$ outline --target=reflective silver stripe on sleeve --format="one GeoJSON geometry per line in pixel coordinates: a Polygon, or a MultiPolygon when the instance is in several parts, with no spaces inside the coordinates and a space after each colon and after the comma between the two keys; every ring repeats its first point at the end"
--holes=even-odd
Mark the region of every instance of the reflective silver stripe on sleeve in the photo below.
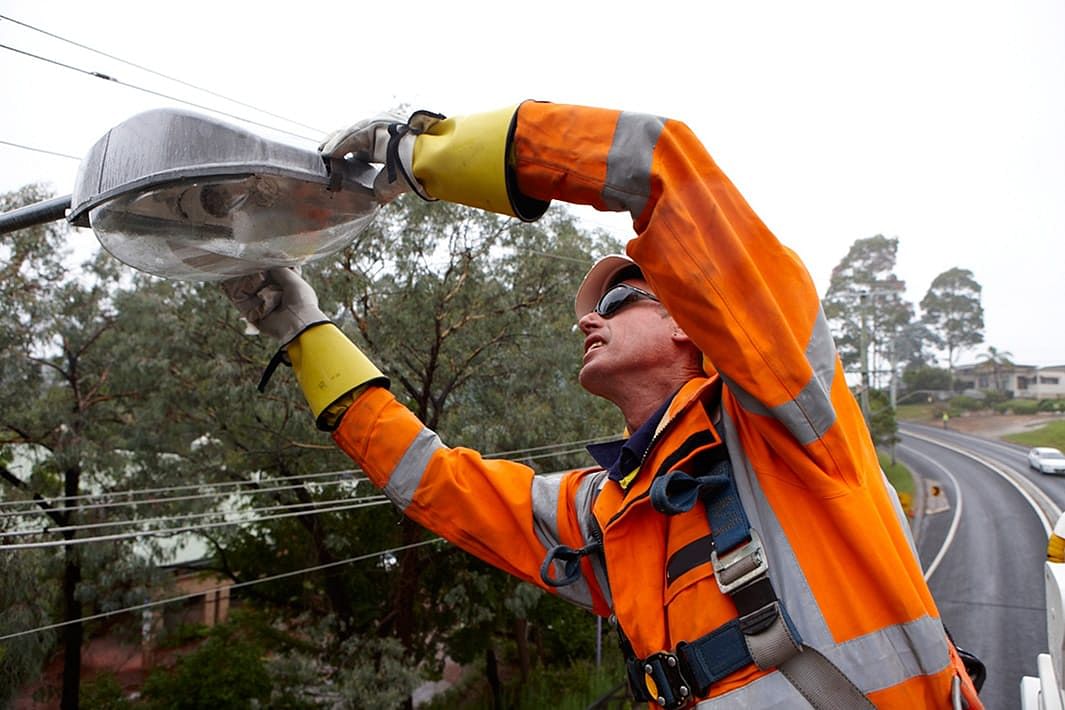
{"type": "MultiPolygon", "coordinates": [[[[762,492],[750,463],[743,453],[734,422],[727,411],[723,411],[722,422],[738,492],[752,528],[760,532],[768,560],[769,572],[773,585],[805,643],[818,649],[842,671],[858,688],[867,693],[894,685],[909,678],[942,670],[949,662],[945,632],[939,619],[927,617],[889,627],[836,645],[824,617],[775,513],[762,492]]],[[[751,707],[763,707],[756,703],[751,707]]]]}
{"type": "Polygon", "coordinates": [[[549,475],[533,475],[531,483],[531,496],[533,512],[533,523],[535,534],[545,548],[549,549],[560,544],[557,514],[560,489],[565,474],[551,474],[549,475]]]}
{"type": "Polygon", "coordinates": [[[618,118],[611,147],[608,153],[605,185],[602,191],[602,199],[609,209],[618,211],[627,210],[634,219],[642,212],[650,196],[650,175],[654,149],[664,127],[664,119],[652,115],[622,112],[618,118]]]}
{"type": "Polygon", "coordinates": [[[434,453],[445,447],[435,432],[424,427],[416,436],[391,473],[388,481],[383,490],[384,494],[401,509],[405,511],[412,501],[413,496],[434,453]]]}
{"type": "Polygon", "coordinates": [[[820,307],[805,354],[813,373],[809,381],[791,401],[769,408],[736,384],[733,380],[722,374],[723,379],[744,408],[752,413],[764,416],[772,416],[781,422],[801,444],[807,445],[821,438],[836,421],[836,414],[831,401],[831,390],[835,374],[836,352],[824,311],[820,307]]]}
{"type": "MultiPolygon", "coordinates": [[[[531,481],[534,532],[541,543],[548,550],[561,543],[559,530],[558,508],[561,485],[567,474],[535,475],[531,481]]],[[[576,492],[572,507],[577,515],[584,545],[602,537],[598,533],[598,525],[592,513],[592,507],[606,473],[584,476],[576,492]]],[[[586,609],[590,609],[592,605],[591,591],[586,581],[582,579],[574,583],[557,589],[559,596],[586,609]]],[[[596,581],[608,604],[612,605],[602,554],[595,554],[589,557],[596,577],[596,581]]],[[[563,567],[560,562],[555,564],[555,575],[563,575],[563,567]]]]}
{"type": "Polygon", "coordinates": [[[951,663],[941,620],[926,616],[907,623],[891,626],[831,647],[820,650],[860,688],[867,693],[893,686],[915,676],[933,674],[944,669],[951,663]]]}

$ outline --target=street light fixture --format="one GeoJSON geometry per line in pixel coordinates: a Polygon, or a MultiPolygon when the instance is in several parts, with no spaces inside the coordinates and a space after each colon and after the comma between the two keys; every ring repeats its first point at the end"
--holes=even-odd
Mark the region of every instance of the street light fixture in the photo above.
{"type": "MultiPolygon", "coordinates": [[[[139,114],[113,128],[92,147],[79,168],[67,218],[74,226],[91,227],[104,248],[118,259],[139,270],[167,278],[215,281],[277,267],[299,265],[325,256],[344,247],[369,225],[379,206],[371,188],[377,169],[357,160],[336,161],[330,174],[317,152],[273,141],[218,120],[182,110],[162,109],[139,114]]],[[[52,216],[34,223],[59,219],[52,204],[52,216]]]]}

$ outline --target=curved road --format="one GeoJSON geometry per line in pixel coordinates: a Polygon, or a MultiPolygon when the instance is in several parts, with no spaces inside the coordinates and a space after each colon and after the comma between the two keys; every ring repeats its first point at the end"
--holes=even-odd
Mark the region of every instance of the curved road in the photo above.
{"type": "Polygon", "coordinates": [[[960,646],[978,655],[988,667],[988,678],[980,695],[989,710],[1020,708],[1019,686],[1022,675],[1036,675],[1036,655],[1047,650],[1043,570],[1048,529],[1056,520],[1056,513],[1065,503],[1065,478],[1051,480],[1028,469],[1025,448],[930,427],[903,424],[896,457],[925,480],[926,496],[919,497],[914,528],[920,558],[946,626],[960,646]],[[1019,488],[1007,478],[1020,478],[1019,488]]]}

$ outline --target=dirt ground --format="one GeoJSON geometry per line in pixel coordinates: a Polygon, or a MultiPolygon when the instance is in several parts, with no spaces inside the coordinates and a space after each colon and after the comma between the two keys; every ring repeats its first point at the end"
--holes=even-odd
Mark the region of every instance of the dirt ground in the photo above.
{"type": "MultiPolygon", "coordinates": [[[[1039,428],[1053,421],[1065,419],[1061,414],[1044,413],[1029,415],[1007,415],[983,413],[969,413],[965,415],[949,419],[949,427],[954,430],[991,438],[998,438],[1010,434],[1024,432],[1039,428]]],[[[940,425],[939,421],[923,422],[933,425],[940,425]]]]}

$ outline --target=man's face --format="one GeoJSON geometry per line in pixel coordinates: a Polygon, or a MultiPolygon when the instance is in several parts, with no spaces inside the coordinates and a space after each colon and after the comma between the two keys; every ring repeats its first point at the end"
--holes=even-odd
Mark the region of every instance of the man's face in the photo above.
{"type": "MultiPolygon", "coordinates": [[[[675,357],[673,335],[676,331],[676,325],[657,302],[643,298],[626,303],[609,318],[604,318],[593,310],[578,321],[578,326],[585,335],[583,364],[579,374],[579,382],[590,393],[613,400],[611,393],[620,387],[639,387],[641,373],[655,366],[659,366],[675,357]]],[[[649,292],[649,285],[642,278],[631,278],[621,282],[649,292]]]]}

